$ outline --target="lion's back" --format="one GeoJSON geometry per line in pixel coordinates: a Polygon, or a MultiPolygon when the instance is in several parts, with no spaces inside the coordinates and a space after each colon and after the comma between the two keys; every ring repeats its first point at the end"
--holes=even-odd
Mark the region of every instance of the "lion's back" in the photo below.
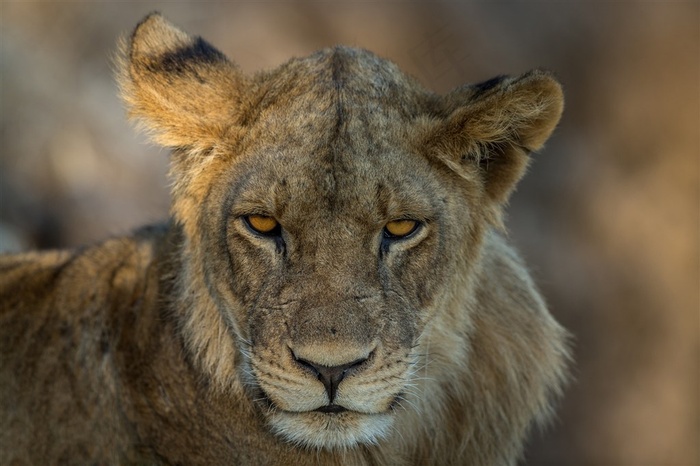
{"type": "Polygon", "coordinates": [[[36,464],[39,459],[53,458],[58,462],[118,463],[123,459],[113,456],[125,451],[127,439],[123,407],[118,399],[119,371],[115,370],[121,328],[130,311],[143,299],[146,273],[152,255],[150,243],[135,238],[122,238],[108,241],[100,245],[82,250],[30,253],[0,257],[0,414],[0,464],[36,464]]]}

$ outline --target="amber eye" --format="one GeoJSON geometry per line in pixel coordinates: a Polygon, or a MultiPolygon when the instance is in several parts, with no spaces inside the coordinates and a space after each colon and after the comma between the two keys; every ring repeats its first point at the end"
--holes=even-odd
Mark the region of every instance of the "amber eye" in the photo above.
{"type": "Polygon", "coordinates": [[[251,228],[258,233],[265,235],[275,234],[279,228],[279,223],[273,217],[260,215],[250,215],[245,217],[246,221],[251,228]]]}
{"type": "Polygon", "coordinates": [[[419,223],[414,220],[402,219],[404,220],[396,220],[388,222],[385,227],[385,235],[391,238],[403,238],[408,236],[414,232],[418,227],[419,223]]]}

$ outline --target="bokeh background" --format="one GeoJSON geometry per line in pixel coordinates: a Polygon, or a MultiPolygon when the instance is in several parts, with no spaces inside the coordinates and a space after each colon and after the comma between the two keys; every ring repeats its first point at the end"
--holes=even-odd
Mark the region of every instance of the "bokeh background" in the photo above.
{"type": "Polygon", "coordinates": [[[112,57],[117,36],[130,30],[147,13],[156,9],[190,32],[204,36],[248,72],[276,66],[287,59],[338,43],[365,47],[391,59],[435,91],[444,92],[460,84],[542,67],[555,71],[565,86],[567,107],[559,129],[534,162],[510,204],[508,223],[513,241],[521,248],[556,316],[575,335],[575,376],[551,428],[536,434],[528,447],[525,465],[700,465],[700,343],[700,240],[700,3],[696,2],[431,2],[240,2],[7,2],[0,3],[0,248],[6,250],[67,247],[96,241],[166,217],[168,209],[167,152],[151,145],[126,123],[112,75],[112,57]]]}

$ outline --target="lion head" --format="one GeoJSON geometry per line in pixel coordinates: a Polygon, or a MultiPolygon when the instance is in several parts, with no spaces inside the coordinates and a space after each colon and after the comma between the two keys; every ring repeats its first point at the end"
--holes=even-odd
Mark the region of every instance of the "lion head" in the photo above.
{"type": "MultiPolygon", "coordinates": [[[[525,402],[528,419],[548,405],[544,398],[558,386],[561,369],[561,336],[523,271],[498,270],[489,254],[507,254],[496,238],[502,207],[526,166],[529,152],[541,148],[560,118],[563,100],[560,85],[546,72],[536,71],[514,78],[502,77],[477,85],[461,87],[442,97],[426,90],[391,63],[365,50],[337,46],[291,61],[274,70],[247,77],[220,52],[201,39],[187,35],[154,14],[141,23],[123,49],[120,83],[131,112],[162,145],[172,148],[173,218],[182,231],[181,319],[186,342],[194,360],[219,390],[241,393],[257,407],[272,431],[290,442],[307,447],[346,449],[362,444],[377,444],[425,416],[439,416],[439,406],[458,400],[464,407],[476,369],[472,362],[495,350],[473,347],[478,337],[492,345],[480,330],[493,306],[485,302],[483,287],[500,288],[503,282],[535,310],[520,319],[534,338],[554,336],[550,343],[537,342],[531,362],[521,364],[531,379],[532,400],[525,402]]],[[[514,329],[514,342],[524,330],[514,329]]]]}

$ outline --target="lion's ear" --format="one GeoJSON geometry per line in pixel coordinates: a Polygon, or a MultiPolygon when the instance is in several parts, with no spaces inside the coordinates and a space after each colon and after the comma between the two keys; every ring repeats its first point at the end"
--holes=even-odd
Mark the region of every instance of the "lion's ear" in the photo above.
{"type": "Polygon", "coordinates": [[[128,106],[130,117],[136,119],[152,134],[155,141],[163,146],[181,149],[208,150],[219,141],[235,120],[245,79],[236,67],[219,51],[199,37],[193,37],[178,29],[157,13],[153,13],[145,18],[136,28],[130,38],[122,42],[118,59],[119,73],[118,77],[123,99],[128,106]]]}
{"type": "Polygon", "coordinates": [[[561,86],[549,73],[537,70],[515,78],[501,77],[479,84],[459,88],[444,97],[449,114],[430,136],[434,152],[444,163],[463,176],[470,179],[478,177],[482,184],[485,195],[497,215],[524,172],[528,162],[530,152],[540,149],[553,131],[561,116],[563,108],[563,95],[561,86]]]}

